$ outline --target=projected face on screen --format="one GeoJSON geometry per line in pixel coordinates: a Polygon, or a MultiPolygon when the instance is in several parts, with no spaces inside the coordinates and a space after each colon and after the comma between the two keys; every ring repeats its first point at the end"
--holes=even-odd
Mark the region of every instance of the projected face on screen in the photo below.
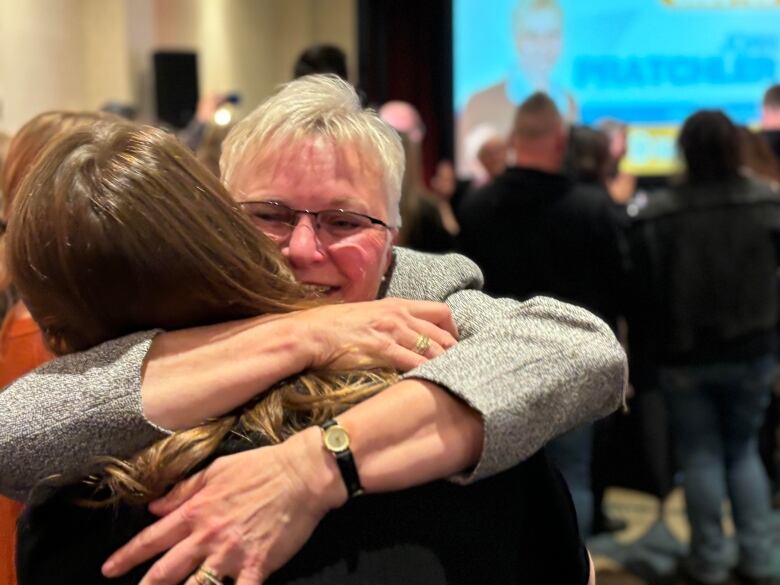
{"type": "MultiPolygon", "coordinates": [[[[461,112],[458,128],[458,172],[464,176],[473,176],[480,180],[491,173],[480,161],[478,154],[486,139],[495,136],[506,139],[510,127],[516,105],[535,91],[543,91],[553,99],[564,117],[573,119],[572,113],[576,108],[575,101],[556,73],[564,48],[564,15],[557,0],[512,0],[501,27],[490,29],[493,33],[489,42],[503,41],[511,43],[511,51],[502,77],[495,83],[485,86],[471,94],[461,112]],[[506,31],[506,39],[495,33],[500,30],[506,31]]],[[[479,56],[484,63],[486,46],[481,43],[479,56]]]]}
{"type": "Polygon", "coordinates": [[[517,6],[514,16],[515,41],[519,65],[524,73],[535,86],[542,87],[547,86],[548,78],[560,56],[562,47],[562,17],[559,6],[554,2],[536,2],[523,2],[517,6]]]}
{"type": "Polygon", "coordinates": [[[758,124],[763,91],[780,79],[780,3],[770,0],[542,0],[453,0],[454,105],[457,118],[456,147],[459,174],[474,175],[476,154],[488,136],[508,134],[516,106],[537,89],[548,93],[568,121],[593,125],[610,118],[628,124],[628,150],[623,169],[635,174],[664,174],[676,171],[676,137],[683,120],[699,109],[721,109],[737,124],[758,124]]]}

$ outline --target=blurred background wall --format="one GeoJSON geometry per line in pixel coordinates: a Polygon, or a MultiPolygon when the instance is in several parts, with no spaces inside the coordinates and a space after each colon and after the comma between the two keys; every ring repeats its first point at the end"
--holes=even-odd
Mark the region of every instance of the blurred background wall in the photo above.
{"type": "Polygon", "coordinates": [[[237,92],[241,97],[238,114],[246,113],[279,84],[289,79],[296,57],[307,46],[314,43],[334,43],[346,50],[353,80],[357,70],[356,0],[23,0],[0,0],[0,131],[12,132],[33,115],[49,109],[96,109],[111,101],[137,106],[140,119],[154,119],[152,54],[157,51],[192,51],[198,54],[199,94],[237,92]]]}

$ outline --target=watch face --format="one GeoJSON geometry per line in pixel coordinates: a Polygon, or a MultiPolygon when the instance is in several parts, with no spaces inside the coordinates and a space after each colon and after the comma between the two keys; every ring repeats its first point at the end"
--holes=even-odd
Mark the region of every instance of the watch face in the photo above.
{"type": "Polygon", "coordinates": [[[348,434],[344,428],[339,426],[332,426],[324,431],[323,440],[327,449],[334,452],[339,452],[344,451],[349,448],[350,443],[350,439],[348,434]]]}

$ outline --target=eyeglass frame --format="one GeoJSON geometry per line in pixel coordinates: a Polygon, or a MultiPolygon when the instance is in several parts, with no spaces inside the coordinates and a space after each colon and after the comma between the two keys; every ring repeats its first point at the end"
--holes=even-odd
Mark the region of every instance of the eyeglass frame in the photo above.
{"type": "MultiPolygon", "coordinates": [[[[335,212],[353,215],[364,218],[371,222],[372,226],[379,226],[388,230],[398,229],[379,219],[366,214],[350,210],[337,208],[326,209],[318,211],[314,211],[306,209],[296,209],[277,201],[256,200],[254,201],[243,201],[238,203],[244,212],[244,205],[259,204],[263,204],[272,206],[281,209],[288,210],[294,214],[293,217],[294,223],[288,223],[278,222],[289,227],[291,235],[298,223],[300,215],[308,215],[313,217],[315,229],[318,232],[320,228],[319,215],[324,213],[335,212]]],[[[251,218],[252,214],[247,214],[251,218]]]]}

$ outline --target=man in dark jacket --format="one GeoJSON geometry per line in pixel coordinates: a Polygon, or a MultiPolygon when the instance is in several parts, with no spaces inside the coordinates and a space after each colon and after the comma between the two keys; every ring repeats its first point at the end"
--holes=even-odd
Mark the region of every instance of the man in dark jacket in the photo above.
{"type": "MultiPolygon", "coordinates": [[[[487,288],[493,295],[524,299],[537,295],[551,296],[586,308],[597,314],[615,328],[619,310],[622,268],[615,215],[609,195],[605,189],[597,185],[577,185],[562,173],[567,143],[567,134],[565,124],[553,101],[544,94],[536,92],[518,107],[510,140],[516,163],[488,185],[468,195],[461,207],[461,250],[482,267],[487,288]]],[[[591,488],[590,472],[593,425],[585,425],[551,442],[550,452],[569,484],[575,504],[582,535],[591,534],[593,521],[593,494],[591,488]]]]}
{"type": "Polygon", "coordinates": [[[480,265],[485,275],[486,287],[495,295],[524,299],[541,294],[565,300],[591,310],[614,326],[619,310],[619,297],[622,277],[617,231],[608,193],[597,185],[574,184],[562,171],[567,142],[565,125],[554,103],[546,94],[536,93],[518,107],[510,142],[515,158],[515,166],[510,167],[492,183],[468,195],[462,205],[459,216],[462,223],[461,246],[463,251],[480,265]]]}

